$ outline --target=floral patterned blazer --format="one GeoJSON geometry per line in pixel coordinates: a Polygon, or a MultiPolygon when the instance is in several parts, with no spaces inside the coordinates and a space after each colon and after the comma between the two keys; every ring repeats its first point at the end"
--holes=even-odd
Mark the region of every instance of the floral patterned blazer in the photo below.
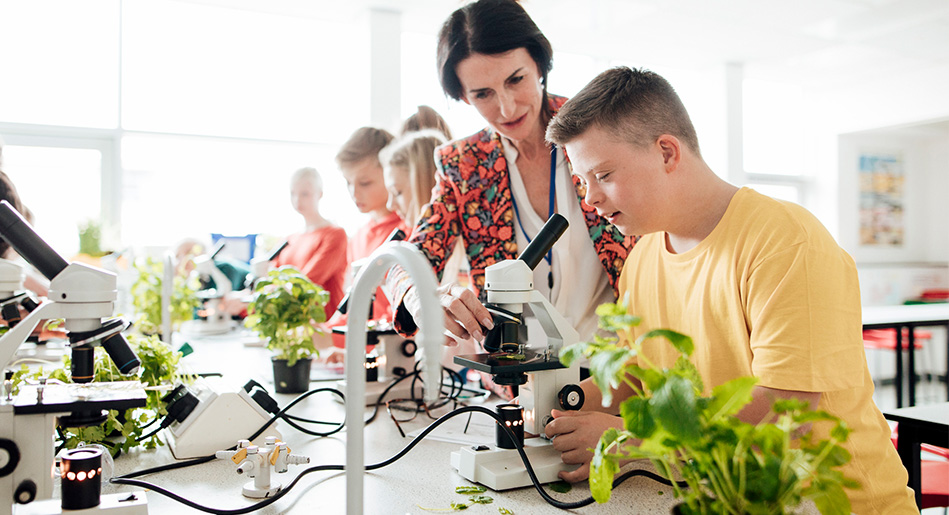
{"type": "MultiPolygon", "coordinates": [[[[483,289],[485,268],[500,261],[516,258],[518,253],[514,230],[515,216],[513,208],[508,165],[502,149],[501,136],[489,127],[474,135],[451,142],[436,149],[436,183],[430,203],[424,207],[419,221],[407,241],[417,246],[431,263],[439,280],[458,236],[462,239],[470,269],[470,284],[482,302],[486,302],[486,293],[483,289]]],[[[577,198],[584,214],[592,242],[614,290],[626,258],[635,241],[633,237],[626,238],[584,201],[586,187],[574,176],[577,198]]],[[[412,284],[407,275],[400,267],[393,267],[387,276],[386,285],[393,306],[401,306],[403,297],[412,284]]],[[[566,98],[550,96],[550,105],[555,112],[566,102],[566,98]]],[[[407,327],[396,317],[396,330],[412,332],[413,328],[407,327]]]]}

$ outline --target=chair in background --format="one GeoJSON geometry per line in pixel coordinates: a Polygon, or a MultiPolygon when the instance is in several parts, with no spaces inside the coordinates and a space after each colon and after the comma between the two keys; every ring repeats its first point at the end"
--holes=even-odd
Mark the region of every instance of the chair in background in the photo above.
{"type": "MultiPolygon", "coordinates": [[[[930,344],[932,339],[932,332],[921,329],[915,329],[914,350],[924,352],[923,359],[916,359],[917,368],[916,373],[917,377],[926,380],[926,397],[938,397],[938,384],[937,373],[934,367],[936,359],[933,345],[930,344]]],[[[896,346],[896,329],[864,329],[863,334],[864,346],[867,350],[895,352],[896,346]]],[[[909,331],[905,327],[902,332],[903,352],[908,351],[909,331]]],[[[876,366],[872,374],[875,381],[879,379],[884,373],[876,366]]]]}
{"type": "MultiPolygon", "coordinates": [[[[923,443],[920,447],[922,452],[940,457],[943,459],[923,459],[920,464],[921,490],[921,509],[941,507],[946,508],[943,513],[949,513],[949,449],[923,443]]],[[[893,428],[891,435],[891,441],[895,447],[898,443],[898,425],[893,428]]]]}

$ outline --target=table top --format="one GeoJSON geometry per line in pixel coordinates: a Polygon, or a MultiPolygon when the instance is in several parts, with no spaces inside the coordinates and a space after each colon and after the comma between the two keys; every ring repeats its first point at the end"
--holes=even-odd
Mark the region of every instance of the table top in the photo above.
{"type": "Polygon", "coordinates": [[[940,426],[944,428],[949,432],[949,403],[932,404],[894,409],[883,410],[885,417],[893,421],[940,426]]]}
{"type": "Polygon", "coordinates": [[[918,324],[927,323],[945,324],[949,323],[949,303],[939,303],[935,304],[900,305],[884,306],[866,306],[862,308],[862,320],[864,326],[903,323],[909,323],[918,324]]]}
{"type": "MultiPolygon", "coordinates": [[[[391,465],[366,473],[364,477],[364,509],[366,513],[432,513],[423,508],[446,510],[454,503],[467,501],[467,496],[455,493],[455,487],[472,484],[458,474],[450,464],[450,453],[462,447],[459,443],[425,439],[405,456],[391,465]]],[[[237,509],[246,507],[256,502],[241,495],[241,487],[251,479],[236,473],[236,467],[230,460],[217,460],[195,466],[139,478],[159,485],[199,504],[220,509],[237,509]]],[[[252,378],[273,392],[269,354],[264,348],[244,347],[241,337],[216,336],[212,338],[188,338],[195,352],[181,361],[197,372],[222,372],[227,377],[236,375],[239,385],[252,378]]],[[[308,473],[285,497],[255,513],[345,513],[345,473],[340,471],[308,473]]],[[[633,477],[618,487],[609,503],[582,508],[582,513],[606,514],[621,513],[667,513],[676,502],[671,489],[648,478],[633,477]]],[[[329,437],[309,437],[280,421],[278,428],[293,453],[310,456],[310,465],[290,466],[288,473],[271,475],[273,480],[286,484],[307,468],[318,465],[345,463],[346,430],[329,437]]],[[[402,438],[383,407],[374,421],[365,427],[365,458],[367,463],[378,463],[395,455],[410,442],[411,437],[402,438]]],[[[486,493],[495,500],[490,506],[472,506],[472,513],[498,513],[498,508],[506,508],[517,514],[558,513],[562,511],[546,503],[532,487],[486,493]]],[[[114,462],[117,475],[175,462],[166,446],[155,450],[134,449],[114,462]]],[[[343,413],[343,406],[326,396],[320,400],[319,395],[300,403],[297,415],[309,418],[331,417],[343,413]]],[[[153,491],[146,493],[151,513],[200,513],[153,491]]],[[[590,496],[586,483],[575,484],[568,493],[549,493],[557,499],[572,503],[590,496]]],[[[401,424],[408,434],[423,428],[431,421],[420,415],[415,421],[401,424]]],[[[103,494],[141,489],[122,485],[103,485],[103,494]]],[[[468,416],[459,416],[444,424],[460,433],[468,416]]],[[[649,462],[638,461],[626,466],[623,471],[635,468],[654,470],[649,462]]],[[[491,419],[483,414],[474,414],[471,424],[492,424],[491,419]]],[[[287,405],[295,395],[273,394],[281,406],[287,405]]],[[[311,387],[330,386],[336,383],[314,382],[311,387]]]]}

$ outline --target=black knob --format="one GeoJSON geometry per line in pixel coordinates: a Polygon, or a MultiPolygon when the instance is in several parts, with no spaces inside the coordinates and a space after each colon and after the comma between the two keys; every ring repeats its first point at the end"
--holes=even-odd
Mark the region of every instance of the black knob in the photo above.
{"type": "Polygon", "coordinates": [[[5,477],[11,474],[16,468],[20,460],[21,455],[18,447],[14,441],[6,438],[0,438],[0,450],[4,451],[7,455],[6,463],[0,470],[0,477],[5,477]]]}
{"type": "Polygon", "coordinates": [[[583,405],[585,398],[584,393],[580,386],[575,384],[568,384],[563,387],[558,394],[558,399],[561,406],[564,410],[580,410],[583,405]]]}
{"type": "Polygon", "coordinates": [[[17,487],[14,493],[14,501],[19,504],[27,504],[31,502],[36,498],[37,490],[37,485],[31,480],[28,479],[21,482],[17,487]]]}

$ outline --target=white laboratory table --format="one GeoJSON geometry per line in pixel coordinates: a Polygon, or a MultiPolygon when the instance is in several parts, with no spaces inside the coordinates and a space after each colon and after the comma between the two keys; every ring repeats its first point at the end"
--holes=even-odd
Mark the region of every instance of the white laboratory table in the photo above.
{"type": "MultiPolygon", "coordinates": [[[[368,514],[428,514],[423,508],[447,510],[452,502],[464,502],[468,497],[455,493],[455,486],[471,485],[450,466],[450,454],[460,444],[426,439],[400,460],[387,467],[366,473],[364,484],[364,512],[368,514]]],[[[250,479],[236,473],[234,464],[228,460],[210,462],[192,467],[138,478],[151,482],[205,506],[229,510],[243,508],[254,503],[240,494],[241,486],[250,479]]],[[[196,352],[182,360],[198,372],[221,372],[241,383],[253,378],[272,392],[272,376],[268,352],[261,348],[244,346],[237,335],[188,339],[196,352]]],[[[330,514],[345,513],[345,476],[343,472],[318,472],[306,475],[290,493],[257,513],[311,513],[330,514]]],[[[595,503],[572,511],[593,514],[668,513],[675,500],[671,488],[642,477],[633,477],[618,487],[609,503],[599,505],[595,503]]],[[[294,453],[311,457],[311,465],[291,466],[286,474],[274,474],[273,478],[286,484],[307,467],[322,464],[344,464],[346,432],[323,438],[305,435],[280,422],[279,429],[294,453]]],[[[411,440],[400,436],[383,407],[375,420],[365,428],[365,454],[367,463],[378,463],[398,453],[411,440]]],[[[498,508],[506,508],[517,514],[559,513],[563,511],[548,505],[532,487],[498,492],[486,492],[495,500],[492,505],[473,505],[466,513],[498,513],[498,508]]],[[[174,462],[170,451],[164,447],[151,451],[137,449],[115,460],[116,475],[174,462]]],[[[150,513],[201,513],[155,492],[147,492],[150,513]]],[[[328,398],[301,402],[300,416],[313,418],[342,411],[342,406],[328,398]]],[[[576,485],[567,494],[551,493],[556,499],[573,502],[589,497],[589,490],[585,483],[576,485]]],[[[414,421],[403,425],[407,432],[425,427],[430,421],[421,416],[414,421]]],[[[103,494],[136,489],[122,485],[103,485],[103,494]]],[[[282,394],[274,396],[283,407],[296,396],[282,394]]],[[[640,461],[626,467],[652,469],[650,463],[640,461]]],[[[450,421],[463,424],[464,415],[450,421]]],[[[332,383],[313,382],[313,387],[332,383]]]]}
{"type": "MultiPolygon", "coordinates": [[[[896,329],[896,347],[895,351],[896,367],[896,398],[897,408],[903,407],[903,399],[902,328],[908,328],[908,341],[906,345],[908,352],[908,406],[916,405],[915,344],[915,327],[943,326],[947,328],[947,338],[949,338],[949,303],[925,304],[882,306],[867,306],[862,308],[862,321],[864,329],[896,329]]],[[[947,379],[947,398],[949,398],[949,379],[947,379]]],[[[947,368],[949,368],[949,352],[947,352],[947,368]]],[[[947,341],[947,351],[949,351],[949,341],[947,341]]]]}

